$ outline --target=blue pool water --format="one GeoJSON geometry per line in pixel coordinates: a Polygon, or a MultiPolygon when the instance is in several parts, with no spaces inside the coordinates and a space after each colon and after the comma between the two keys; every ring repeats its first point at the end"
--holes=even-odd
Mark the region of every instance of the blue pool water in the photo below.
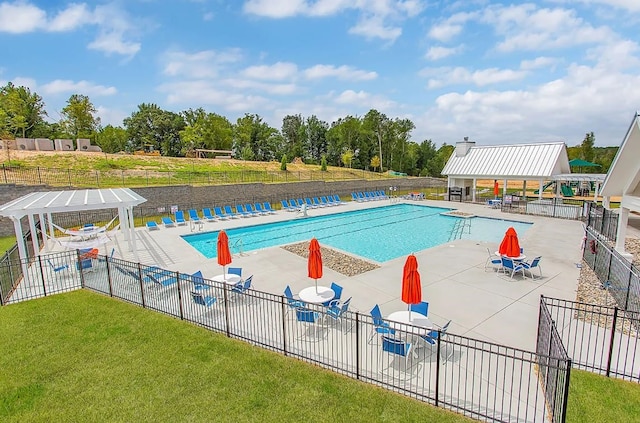
{"type": "MultiPolygon", "coordinates": [[[[309,240],[315,236],[321,245],[332,247],[375,261],[383,262],[446,243],[455,239],[467,239],[500,243],[508,227],[512,226],[521,236],[532,224],[513,221],[475,217],[466,219],[440,214],[451,209],[404,204],[396,204],[387,206],[315,217],[300,218],[282,222],[250,226],[226,230],[232,251],[241,243],[243,252],[309,240]],[[460,228],[465,220],[469,223],[468,227],[460,228]]],[[[217,257],[217,231],[181,236],[207,258],[217,257]]]]}

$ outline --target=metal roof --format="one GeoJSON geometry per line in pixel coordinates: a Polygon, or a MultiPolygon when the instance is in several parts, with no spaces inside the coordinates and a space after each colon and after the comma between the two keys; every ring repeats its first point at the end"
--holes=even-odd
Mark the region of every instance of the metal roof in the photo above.
{"type": "Polygon", "coordinates": [[[444,168],[442,174],[452,177],[499,179],[511,178],[516,179],[530,179],[545,178],[550,179],[552,175],[570,173],[570,169],[565,142],[554,142],[552,143],[520,144],[495,146],[476,146],[470,147],[466,155],[460,156],[454,151],[444,168]]]}
{"type": "Polygon", "coordinates": [[[600,192],[604,196],[620,196],[634,192],[638,183],[638,178],[640,162],[638,158],[640,155],[640,115],[636,113],[621,145],[608,172],[600,192]]]}
{"type": "Polygon", "coordinates": [[[34,192],[0,206],[0,215],[3,216],[20,218],[26,215],[33,215],[43,213],[70,212],[74,211],[117,208],[124,208],[137,205],[147,201],[142,197],[130,189],[126,188],[115,188],[111,189],[95,189],[60,191],[34,192]]]}
{"type": "Polygon", "coordinates": [[[584,181],[585,182],[603,182],[607,174],[595,174],[573,173],[569,174],[559,174],[553,175],[553,179],[557,181],[574,182],[572,181],[580,182],[584,181]]]}

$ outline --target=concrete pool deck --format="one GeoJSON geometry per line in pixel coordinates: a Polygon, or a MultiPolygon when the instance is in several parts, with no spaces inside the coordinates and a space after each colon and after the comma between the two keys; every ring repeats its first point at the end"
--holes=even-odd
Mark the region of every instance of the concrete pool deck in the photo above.
{"type": "MultiPolygon", "coordinates": [[[[449,332],[534,351],[540,295],[570,300],[575,300],[584,232],[582,222],[527,215],[508,214],[484,205],[441,201],[420,201],[400,200],[407,203],[452,208],[479,216],[535,223],[532,227],[518,237],[528,259],[541,255],[542,278],[532,279],[519,276],[509,277],[484,268],[488,252],[497,250],[499,244],[461,239],[416,253],[423,287],[423,300],[429,302],[429,318],[440,325],[452,320],[449,332]]],[[[150,231],[143,227],[136,230],[136,253],[129,251],[119,233],[107,247],[107,254],[115,245],[117,257],[186,273],[201,270],[207,279],[222,272],[215,259],[207,259],[185,242],[179,235],[195,233],[200,227],[187,225],[150,231]]],[[[318,283],[327,286],[335,282],[344,287],[342,298],[352,297],[351,308],[367,314],[375,304],[379,304],[384,316],[407,307],[400,299],[402,271],[406,256],[383,263],[376,269],[350,278],[325,267],[324,276],[318,283]]],[[[307,276],[307,260],[277,246],[240,254],[234,251],[232,267],[243,267],[243,276],[252,275],[255,289],[281,295],[286,285],[290,285],[294,293],[314,283],[307,276]]],[[[294,212],[279,211],[274,215],[203,223],[202,230],[209,231],[298,218],[294,212]]],[[[310,216],[362,209],[390,204],[386,201],[349,202],[345,205],[308,210],[310,216]]]]}

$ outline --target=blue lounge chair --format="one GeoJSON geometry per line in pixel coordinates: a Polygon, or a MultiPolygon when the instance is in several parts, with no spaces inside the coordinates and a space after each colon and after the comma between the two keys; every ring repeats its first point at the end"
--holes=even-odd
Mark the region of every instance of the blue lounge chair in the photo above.
{"type": "Polygon", "coordinates": [[[149,231],[154,230],[160,229],[159,228],[159,227],[155,221],[148,221],[147,220],[146,225],[149,231]]]}
{"type": "Polygon", "coordinates": [[[220,208],[222,207],[214,207],[214,210],[215,216],[221,220],[226,220],[229,218],[231,218],[231,216],[229,216],[220,208]]]}
{"type": "Polygon", "coordinates": [[[225,204],[224,209],[225,214],[231,218],[238,218],[241,216],[233,212],[230,205],[226,205],[225,204]]]}
{"type": "Polygon", "coordinates": [[[310,198],[306,197],[305,198],[305,203],[309,209],[313,208],[317,208],[317,207],[310,198]]]}
{"type": "Polygon", "coordinates": [[[315,207],[325,207],[326,205],[327,204],[323,204],[318,197],[314,197],[312,200],[315,207]]]}
{"type": "Polygon", "coordinates": [[[198,212],[194,209],[189,209],[188,212],[190,221],[199,221],[201,220],[197,213],[198,212]]]}
{"type": "Polygon", "coordinates": [[[364,201],[358,197],[357,193],[353,192],[351,193],[352,201],[360,202],[364,201]]]}
{"type": "Polygon", "coordinates": [[[211,209],[209,208],[205,208],[201,211],[203,211],[203,216],[205,220],[210,221],[214,221],[216,220],[215,216],[211,213],[211,209]]]}
{"type": "Polygon", "coordinates": [[[368,198],[364,196],[363,192],[357,192],[356,194],[358,198],[361,202],[368,201],[368,198]]]}
{"type": "Polygon", "coordinates": [[[272,208],[270,203],[268,202],[264,202],[263,205],[264,208],[266,212],[267,212],[270,214],[276,214],[276,211],[273,209],[272,208]]]}
{"type": "Polygon", "coordinates": [[[297,206],[299,210],[305,203],[302,198],[298,198],[297,201],[297,206]]]}
{"type": "Polygon", "coordinates": [[[291,211],[298,211],[301,205],[299,206],[295,199],[290,199],[289,201],[289,205],[291,209],[291,211]]]}
{"type": "Polygon", "coordinates": [[[346,204],[346,203],[341,200],[339,195],[335,194],[333,196],[334,201],[339,205],[346,204]]]}
{"type": "Polygon", "coordinates": [[[327,199],[329,198],[325,196],[321,196],[323,197],[320,197],[321,202],[326,206],[333,206],[338,205],[331,199],[327,199]]]}
{"type": "Polygon", "coordinates": [[[186,221],[184,217],[184,212],[180,210],[177,210],[174,215],[175,221],[177,225],[186,225],[186,221]]]}
{"type": "Polygon", "coordinates": [[[282,210],[285,210],[290,212],[295,210],[288,204],[287,200],[281,200],[281,204],[282,210]]]}
{"type": "Polygon", "coordinates": [[[269,213],[262,207],[261,203],[258,202],[254,204],[254,208],[257,213],[261,215],[266,215],[269,213]]]}
{"type": "Polygon", "coordinates": [[[424,316],[428,316],[428,311],[429,303],[427,302],[420,302],[422,303],[415,304],[411,304],[410,307],[410,311],[418,313],[424,316]]]}
{"type": "Polygon", "coordinates": [[[388,197],[385,193],[384,191],[380,190],[378,191],[377,191],[379,198],[384,200],[388,199],[388,197]]]}
{"type": "Polygon", "coordinates": [[[249,212],[245,211],[242,205],[241,204],[237,204],[239,205],[236,205],[236,214],[242,217],[250,217],[251,215],[249,212]]]}
{"type": "Polygon", "coordinates": [[[261,214],[256,210],[254,208],[252,204],[251,203],[247,203],[246,205],[245,203],[245,211],[249,213],[252,216],[257,216],[261,214]]]}
{"type": "Polygon", "coordinates": [[[162,222],[165,227],[171,227],[175,226],[175,222],[169,217],[165,217],[167,216],[161,218],[162,222]]]}

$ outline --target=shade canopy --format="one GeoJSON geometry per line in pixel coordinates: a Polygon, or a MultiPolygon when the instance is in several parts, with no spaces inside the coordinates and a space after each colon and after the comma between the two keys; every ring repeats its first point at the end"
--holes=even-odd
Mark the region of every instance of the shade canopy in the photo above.
{"type": "Polygon", "coordinates": [[[507,230],[499,248],[499,253],[508,257],[516,257],[520,256],[520,248],[517,233],[513,227],[509,227],[507,230]]]}
{"type": "Polygon", "coordinates": [[[408,257],[405,263],[403,271],[402,288],[402,301],[408,305],[420,303],[422,301],[421,284],[420,275],[417,269],[418,267],[416,256],[412,254],[408,256],[408,257]]]}
{"type": "Polygon", "coordinates": [[[323,270],[321,253],[320,246],[316,238],[313,238],[310,243],[309,247],[308,268],[308,277],[315,279],[316,289],[317,291],[317,279],[321,278],[323,274],[323,270]]]}
{"type": "Polygon", "coordinates": [[[217,241],[217,261],[219,265],[223,266],[223,270],[224,272],[224,267],[232,262],[232,259],[228,243],[228,237],[225,231],[221,230],[218,234],[217,241]]]}
{"type": "Polygon", "coordinates": [[[595,163],[590,162],[580,159],[574,159],[569,161],[569,162],[570,167],[599,167],[602,165],[595,163]]]}

